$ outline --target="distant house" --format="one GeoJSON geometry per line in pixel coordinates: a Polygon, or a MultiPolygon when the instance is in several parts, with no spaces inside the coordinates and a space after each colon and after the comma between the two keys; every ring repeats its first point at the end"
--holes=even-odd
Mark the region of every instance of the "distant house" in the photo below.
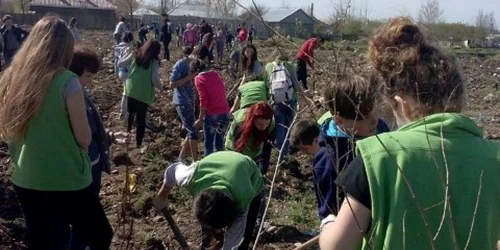
{"type": "Polygon", "coordinates": [[[135,16],[159,16],[159,14],[154,11],[151,10],[146,8],[140,8],[133,12],[134,17],[135,16]]]}
{"type": "Polygon", "coordinates": [[[29,9],[31,13],[35,13],[38,16],[42,16],[48,14],[56,14],[67,21],[72,17],[76,17],[78,21],[78,26],[82,28],[97,29],[109,29],[115,26],[116,20],[116,7],[111,0],[32,0],[29,4],[29,9]]]}
{"type": "Polygon", "coordinates": [[[293,37],[297,37],[306,38],[313,34],[314,30],[315,20],[312,18],[301,9],[271,9],[263,16],[263,20],[267,23],[272,27],[279,30],[280,33],[284,35],[289,35],[293,37]]]}
{"type": "Polygon", "coordinates": [[[202,4],[182,4],[177,7],[168,13],[170,17],[195,17],[203,19],[217,19],[221,20],[228,19],[233,19],[230,17],[226,16],[214,9],[209,7],[209,6],[202,4]]]}
{"type": "Polygon", "coordinates": [[[489,47],[500,48],[500,34],[489,34],[486,38],[486,45],[489,47]]]}

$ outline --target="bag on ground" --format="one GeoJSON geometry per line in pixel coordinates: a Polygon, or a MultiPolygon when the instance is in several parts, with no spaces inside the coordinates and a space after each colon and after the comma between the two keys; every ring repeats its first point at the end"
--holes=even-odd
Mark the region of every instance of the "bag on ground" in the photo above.
{"type": "Polygon", "coordinates": [[[290,77],[290,75],[283,63],[279,63],[273,62],[273,70],[270,77],[270,88],[272,100],[276,103],[280,103],[288,101],[292,99],[293,95],[293,83],[290,77]]]}

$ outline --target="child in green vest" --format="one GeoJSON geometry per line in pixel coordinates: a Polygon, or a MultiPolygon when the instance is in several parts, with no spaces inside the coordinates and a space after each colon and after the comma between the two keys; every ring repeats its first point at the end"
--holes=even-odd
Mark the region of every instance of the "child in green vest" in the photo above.
{"type": "Polygon", "coordinates": [[[330,216],[331,220],[324,226],[320,239],[321,249],[356,249],[362,244],[364,249],[495,249],[500,236],[500,180],[500,144],[483,139],[483,132],[469,117],[460,114],[465,105],[465,82],[456,59],[427,42],[419,28],[406,18],[400,17],[391,20],[374,34],[370,42],[368,58],[384,80],[384,94],[390,102],[399,127],[396,131],[358,141],[356,147],[357,156],[340,175],[337,182],[348,195],[337,216],[330,216]]]}
{"type": "Polygon", "coordinates": [[[286,53],[282,49],[278,49],[275,53],[278,55],[276,60],[266,65],[264,73],[264,78],[270,91],[273,108],[275,112],[275,120],[277,124],[277,136],[276,141],[277,147],[281,150],[281,159],[277,159],[280,163],[287,160],[288,156],[289,144],[286,135],[294,117],[297,111],[298,99],[298,93],[312,104],[314,103],[307,97],[298,80],[294,64],[290,61],[286,53]],[[282,70],[286,79],[280,79],[288,82],[288,86],[286,91],[290,93],[285,100],[278,100],[273,94],[277,88],[275,88],[277,81],[273,85],[274,80],[273,76],[279,66],[282,66],[282,70]]]}
{"type": "Polygon", "coordinates": [[[201,249],[236,249],[239,245],[240,249],[247,249],[254,228],[256,215],[260,205],[260,194],[263,189],[263,178],[255,162],[249,157],[236,152],[228,151],[222,151],[210,154],[203,159],[188,166],[178,163],[172,165],[165,171],[163,184],[158,194],[153,201],[154,206],[160,211],[168,206],[168,198],[174,186],[184,187],[194,196],[193,209],[196,218],[201,225],[203,236],[201,249]],[[210,245],[212,239],[211,235],[220,240],[217,248],[210,245]],[[242,244],[243,239],[248,242],[245,248],[242,244]],[[224,230],[226,235],[220,237],[224,230]],[[252,211],[255,215],[251,217],[252,211]]]}
{"type": "Polygon", "coordinates": [[[81,235],[91,249],[109,249],[113,233],[98,197],[94,193],[91,185],[92,179],[90,162],[88,151],[92,138],[87,118],[83,91],[77,76],[67,69],[72,61],[74,41],[73,35],[62,19],[52,16],[46,16],[36,23],[11,64],[3,73],[0,86],[0,131],[1,139],[7,142],[14,167],[12,182],[23,213],[26,227],[26,242],[28,249],[65,249],[69,241],[70,225],[73,230],[81,235]]]}
{"type": "Polygon", "coordinates": [[[230,113],[233,113],[240,109],[248,108],[250,106],[258,102],[263,101],[268,101],[270,97],[269,94],[269,90],[265,82],[257,80],[257,76],[248,76],[244,75],[242,81],[242,85],[238,87],[238,94],[236,98],[230,111],[230,113]]]}
{"type": "Polygon", "coordinates": [[[261,101],[247,108],[236,111],[233,115],[233,120],[226,136],[225,145],[226,150],[229,150],[239,152],[250,157],[260,164],[261,169],[263,173],[267,172],[272,146],[275,136],[274,112],[271,106],[265,101],[261,101]]]}
{"type": "Polygon", "coordinates": [[[155,95],[154,87],[162,91],[163,87],[158,74],[159,68],[159,55],[161,48],[161,46],[159,42],[155,40],[149,40],[136,51],[118,62],[118,67],[130,67],[130,72],[126,81],[125,88],[125,94],[127,97],[127,107],[128,115],[127,128],[129,133],[136,118],[137,129],[136,132],[136,146],[141,147],[143,142],[146,125],[146,117],[149,106],[153,103],[155,95]]]}

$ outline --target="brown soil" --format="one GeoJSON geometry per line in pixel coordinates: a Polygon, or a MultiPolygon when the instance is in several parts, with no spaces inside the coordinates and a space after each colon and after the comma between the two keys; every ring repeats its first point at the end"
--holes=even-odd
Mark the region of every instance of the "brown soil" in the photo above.
{"type": "MultiPolygon", "coordinates": [[[[172,231],[163,217],[152,209],[152,198],[161,184],[163,171],[177,156],[180,150],[180,125],[174,108],[170,103],[172,96],[171,90],[158,95],[148,114],[146,141],[147,148],[141,150],[132,146],[114,145],[112,151],[114,170],[112,174],[104,176],[101,194],[103,204],[109,219],[115,231],[112,249],[179,249],[179,245],[174,239],[172,231]],[[130,196],[130,206],[125,206],[127,219],[124,224],[120,218],[122,214],[122,194],[126,165],[130,165],[129,171],[137,176],[135,189],[130,196]],[[132,234],[127,233],[123,224],[129,225],[133,221],[132,234]],[[129,239],[129,246],[124,245],[129,239]]],[[[306,157],[298,156],[295,171],[287,170],[279,172],[266,221],[266,230],[262,235],[258,249],[290,249],[298,242],[304,242],[310,238],[309,231],[317,229],[316,211],[310,167],[306,157]]],[[[468,87],[468,106],[465,113],[477,121],[485,130],[485,137],[498,140],[500,136],[498,124],[500,120],[498,84],[500,84],[500,76],[494,76],[493,73],[500,75],[500,57],[482,57],[471,55],[458,57],[464,68],[464,73],[470,83],[468,87]]],[[[97,51],[104,59],[104,69],[97,74],[90,89],[95,102],[100,110],[106,127],[116,132],[125,131],[119,118],[119,105],[122,93],[122,84],[116,80],[112,72],[112,37],[110,33],[96,32],[83,32],[84,43],[97,51]]],[[[22,215],[8,177],[10,162],[5,144],[0,144],[0,249],[26,249],[23,243],[25,231],[22,222],[22,215]]],[[[195,247],[200,241],[200,230],[191,213],[192,198],[185,191],[176,189],[172,194],[170,210],[180,229],[190,244],[195,247]]],[[[317,54],[318,61],[324,63],[321,68],[310,73],[318,97],[331,79],[331,73],[335,71],[333,51],[322,49],[317,54]]],[[[365,72],[368,67],[362,53],[346,45],[338,57],[340,65],[346,65],[354,72],[365,72]]],[[[268,41],[257,41],[259,56],[263,61],[270,60],[274,50],[273,42],[268,41]]],[[[161,62],[161,78],[166,83],[173,62],[161,62]]],[[[224,64],[221,71],[226,81],[227,89],[230,90],[236,81],[231,78],[224,64]]],[[[319,108],[313,112],[307,112],[304,116],[317,117],[324,112],[319,108]]],[[[181,58],[180,50],[172,44],[173,58],[181,58]]],[[[285,48],[292,56],[295,50],[291,45],[285,48]]],[[[392,121],[389,112],[384,112],[384,117],[392,121]]]]}

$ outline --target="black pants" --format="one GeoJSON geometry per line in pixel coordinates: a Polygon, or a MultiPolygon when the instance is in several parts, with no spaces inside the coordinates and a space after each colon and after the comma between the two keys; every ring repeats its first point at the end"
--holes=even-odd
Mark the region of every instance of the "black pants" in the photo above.
{"type": "MultiPolygon", "coordinates": [[[[91,191],[95,196],[99,198],[99,195],[101,188],[102,171],[100,165],[98,164],[93,166],[92,167],[92,179],[93,179],[91,184],[89,187],[91,191]]],[[[76,232],[75,231],[73,227],[71,231],[70,242],[70,250],[85,250],[85,249],[88,245],[88,244],[82,236],[76,232]]]]}
{"type": "Polygon", "coordinates": [[[139,148],[141,146],[144,138],[146,125],[146,116],[149,105],[133,98],[127,96],[127,107],[129,115],[127,125],[128,131],[130,132],[134,123],[135,118],[137,127],[136,131],[136,144],[139,148]]]}
{"type": "Polygon", "coordinates": [[[305,61],[301,60],[297,60],[297,77],[298,81],[302,83],[303,88],[307,90],[308,89],[307,82],[307,66],[305,61]]]}
{"type": "Polygon", "coordinates": [[[172,36],[168,37],[169,36],[165,37],[163,41],[164,51],[164,59],[168,60],[169,62],[170,60],[170,56],[169,45],[171,41],[171,37],[172,36]]]}
{"type": "MultiPolygon", "coordinates": [[[[238,249],[241,250],[248,250],[250,243],[252,243],[255,238],[253,234],[260,208],[262,196],[258,194],[252,201],[249,208],[246,221],[246,225],[244,235],[244,239],[238,249]]],[[[207,229],[202,228],[202,242],[200,250],[205,250],[209,245],[210,241],[214,238],[221,242],[220,247],[218,248],[222,248],[224,236],[224,234],[219,234],[207,229]]]]}
{"type": "Polygon", "coordinates": [[[17,186],[13,186],[21,206],[27,230],[26,240],[29,250],[60,250],[67,249],[67,245],[69,241],[70,225],[72,226],[73,230],[82,236],[92,250],[108,250],[113,236],[113,232],[98,197],[95,196],[90,187],[76,191],[41,191],[26,189],[17,186]]]}

